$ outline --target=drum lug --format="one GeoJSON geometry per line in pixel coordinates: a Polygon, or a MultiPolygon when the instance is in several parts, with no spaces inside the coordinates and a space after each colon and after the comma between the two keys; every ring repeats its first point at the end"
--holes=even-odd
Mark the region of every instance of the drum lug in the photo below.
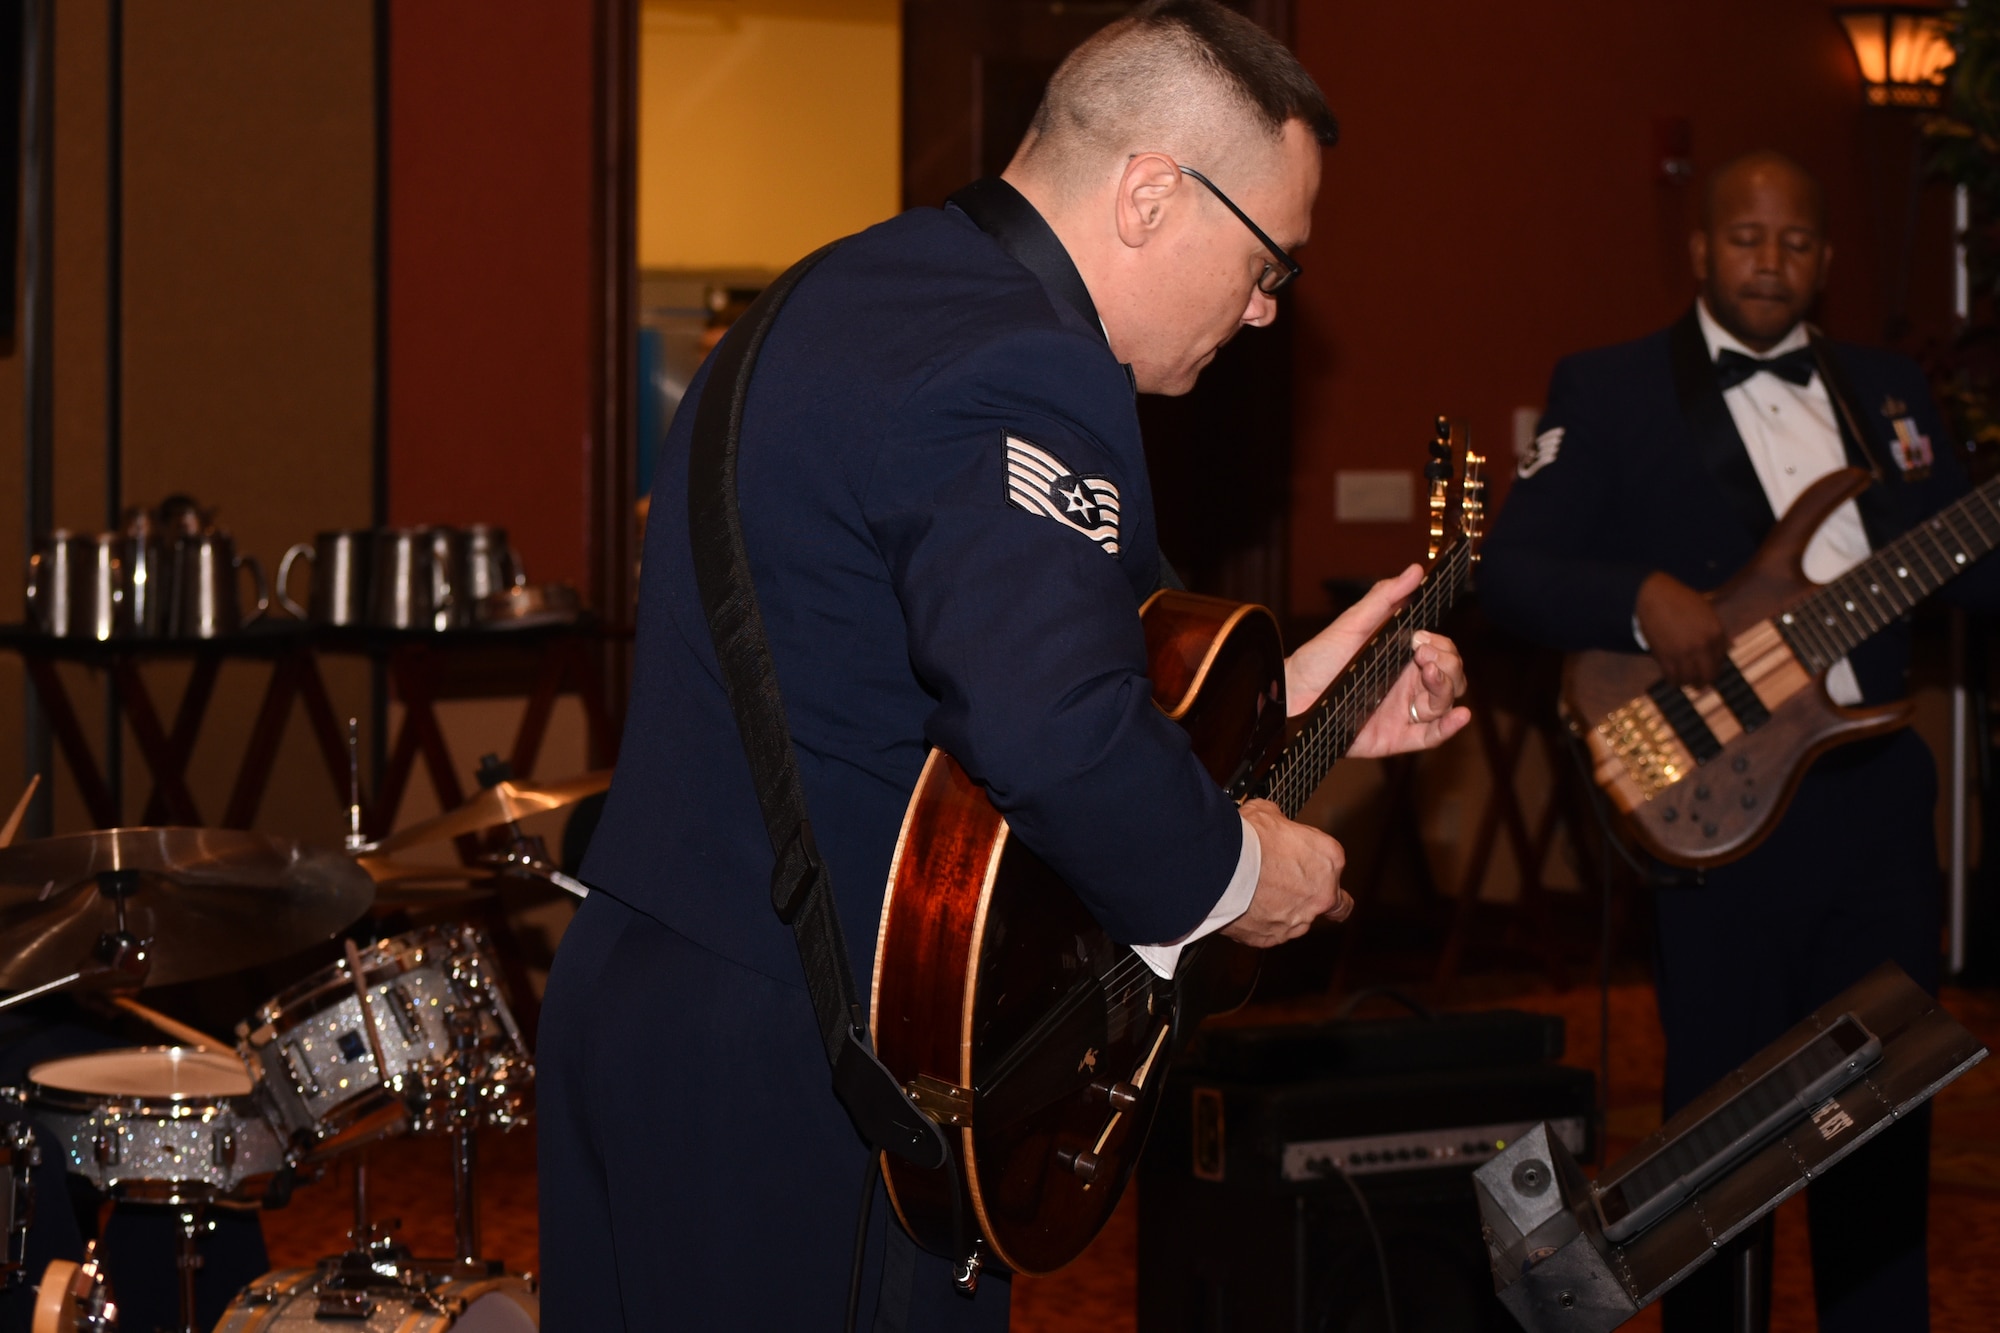
{"type": "Polygon", "coordinates": [[[39,1143],[30,1124],[16,1121],[9,1124],[8,1129],[9,1142],[14,1151],[20,1154],[27,1165],[33,1167],[41,1165],[42,1157],[39,1143]]]}
{"type": "Polygon", "coordinates": [[[102,1166],[115,1166],[121,1163],[121,1137],[117,1125],[109,1123],[93,1134],[92,1145],[96,1161],[102,1166]]]}
{"type": "Polygon", "coordinates": [[[234,1133],[227,1129],[218,1129],[213,1132],[211,1156],[214,1166],[226,1169],[234,1164],[237,1145],[234,1133]]]}

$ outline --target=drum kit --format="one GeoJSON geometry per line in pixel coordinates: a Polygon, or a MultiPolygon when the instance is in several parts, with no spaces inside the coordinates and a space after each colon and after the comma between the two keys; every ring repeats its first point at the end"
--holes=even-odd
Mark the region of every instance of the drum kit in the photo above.
{"type": "MultiPolygon", "coordinates": [[[[350,1253],[257,1279],[229,1306],[219,1330],[280,1330],[337,1318],[361,1329],[518,1333],[538,1326],[534,1283],[480,1257],[475,1192],[475,1131],[522,1125],[531,1116],[534,1060],[509,1007],[489,939],[470,923],[441,921],[365,945],[343,938],[344,956],[283,989],[236,1026],[236,1042],[220,1041],[137,1002],[134,991],[258,966],[339,937],[377,902],[447,904],[490,890],[501,877],[536,879],[580,892],[517,821],[606,789],[608,771],[543,785],[509,781],[503,773],[465,805],[372,844],[360,838],[359,799],[352,800],[344,855],[253,832],[189,828],[109,829],[9,845],[28,797],[0,830],[0,990],[0,1010],[56,990],[93,992],[172,1037],[174,1043],[67,1056],[32,1066],[24,1087],[0,1089],[0,1288],[22,1285],[37,1123],[60,1144],[66,1170],[115,1199],[169,1207],[179,1223],[180,1329],[193,1333],[197,1245],[210,1210],[273,1206],[343,1155],[354,1160],[355,1222],[350,1253]],[[364,1145],[395,1135],[437,1136],[450,1144],[458,1245],[450,1260],[416,1260],[369,1221],[364,1145]],[[509,830],[504,849],[463,868],[402,862],[395,852],[497,827],[509,830]]],[[[117,1328],[116,1304],[96,1256],[55,1261],[39,1279],[34,1333],[106,1333],[117,1328]]]]}

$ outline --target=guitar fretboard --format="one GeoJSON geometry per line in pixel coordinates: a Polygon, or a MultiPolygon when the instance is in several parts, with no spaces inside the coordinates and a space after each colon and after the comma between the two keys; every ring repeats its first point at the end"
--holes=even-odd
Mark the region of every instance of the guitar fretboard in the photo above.
{"type": "Polygon", "coordinates": [[[1905,613],[2000,544],[2000,477],[1995,477],[1896,539],[1844,574],[1774,618],[1774,623],[1790,648],[1812,673],[1824,672],[1848,652],[1905,613]]]}
{"type": "Polygon", "coordinates": [[[1406,606],[1384,624],[1341,673],[1306,716],[1301,728],[1250,794],[1276,803],[1288,818],[1295,816],[1335,762],[1349,750],[1362,727],[1385,699],[1411,656],[1411,636],[1418,631],[1434,629],[1469,581],[1472,543],[1461,539],[1440,558],[1406,606]]]}

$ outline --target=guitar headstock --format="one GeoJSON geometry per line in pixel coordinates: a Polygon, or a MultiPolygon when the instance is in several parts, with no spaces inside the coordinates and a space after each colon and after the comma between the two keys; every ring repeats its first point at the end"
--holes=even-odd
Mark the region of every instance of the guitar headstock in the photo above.
{"type": "Polygon", "coordinates": [[[1477,561],[1476,542],[1483,536],[1484,514],[1484,458],[1469,447],[1469,433],[1440,414],[1435,420],[1435,431],[1424,473],[1429,488],[1428,505],[1429,525],[1428,558],[1434,561],[1446,546],[1447,512],[1455,443],[1463,459],[1464,469],[1460,488],[1457,530],[1471,548],[1470,560],[1477,561]]]}

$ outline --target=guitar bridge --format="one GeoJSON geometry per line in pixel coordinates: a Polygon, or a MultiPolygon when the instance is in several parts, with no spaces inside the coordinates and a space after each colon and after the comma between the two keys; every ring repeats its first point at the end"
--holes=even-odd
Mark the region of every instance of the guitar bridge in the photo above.
{"type": "Polygon", "coordinates": [[[1659,792],[1686,777],[1693,759],[1653,699],[1642,695],[1609,714],[1593,729],[1605,749],[1621,765],[1646,801],[1652,800],[1659,792]]]}

